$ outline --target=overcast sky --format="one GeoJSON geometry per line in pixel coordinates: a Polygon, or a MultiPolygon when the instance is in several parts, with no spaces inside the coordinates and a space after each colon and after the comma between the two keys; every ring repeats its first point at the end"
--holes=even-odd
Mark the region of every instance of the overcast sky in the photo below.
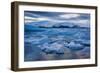
{"type": "Polygon", "coordinates": [[[89,27],[90,25],[90,14],[77,13],[73,13],[61,12],[46,12],[32,11],[24,11],[24,14],[25,24],[33,23],[31,25],[35,26],[37,22],[38,26],[40,24],[41,25],[42,24],[43,26],[43,23],[39,23],[38,25],[38,22],[45,22],[48,24],[45,25],[44,23],[44,26],[52,26],[56,24],[60,25],[60,23],[66,23],[63,25],[68,25],[68,23],[70,23],[81,26],[82,27],[89,27]]]}

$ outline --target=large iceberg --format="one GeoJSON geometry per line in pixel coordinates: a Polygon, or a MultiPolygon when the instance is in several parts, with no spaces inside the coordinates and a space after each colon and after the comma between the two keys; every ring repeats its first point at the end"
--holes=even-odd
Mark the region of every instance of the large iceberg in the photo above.
{"type": "Polygon", "coordinates": [[[83,45],[79,44],[80,43],[76,43],[72,41],[66,46],[69,48],[74,51],[80,50],[83,49],[83,45]]]}
{"type": "Polygon", "coordinates": [[[41,47],[41,51],[42,50],[46,53],[50,53],[48,54],[52,53],[59,54],[63,54],[64,52],[63,45],[56,42],[51,44],[47,43],[42,44],[44,45],[38,46],[41,47]]]}

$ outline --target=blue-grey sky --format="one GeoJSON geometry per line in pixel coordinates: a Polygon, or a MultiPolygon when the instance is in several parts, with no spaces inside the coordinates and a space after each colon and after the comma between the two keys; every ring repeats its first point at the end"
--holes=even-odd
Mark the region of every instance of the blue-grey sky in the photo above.
{"type": "Polygon", "coordinates": [[[39,26],[43,25],[41,26],[51,27],[55,25],[61,25],[63,22],[63,25],[69,25],[67,24],[71,25],[69,24],[79,25],[81,27],[89,27],[90,25],[90,14],[78,13],[74,13],[60,12],[48,12],[34,11],[24,11],[24,14],[25,24],[30,25],[28,24],[35,26],[39,26]]]}

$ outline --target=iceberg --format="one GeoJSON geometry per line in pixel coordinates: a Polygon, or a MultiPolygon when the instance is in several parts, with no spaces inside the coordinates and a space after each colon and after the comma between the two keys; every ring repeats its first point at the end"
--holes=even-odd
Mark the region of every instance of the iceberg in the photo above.
{"type": "Polygon", "coordinates": [[[66,46],[69,48],[74,51],[81,50],[83,49],[83,45],[79,44],[80,43],[76,43],[72,41],[66,46]]]}
{"type": "Polygon", "coordinates": [[[86,58],[90,58],[90,47],[85,47],[84,49],[77,52],[76,51],[76,56],[77,54],[78,58],[83,58],[81,59],[86,58]]]}
{"type": "Polygon", "coordinates": [[[64,52],[63,45],[56,42],[51,44],[48,43],[44,43],[41,47],[40,45],[41,50],[45,52],[46,53],[51,54],[52,53],[59,54],[63,54],[64,52]]]}
{"type": "Polygon", "coordinates": [[[85,46],[90,46],[90,40],[84,40],[80,43],[83,44],[85,46]]]}
{"type": "Polygon", "coordinates": [[[77,43],[79,43],[85,46],[90,46],[90,40],[80,39],[76,39],[78,40],[73,40],[77,43]]]}

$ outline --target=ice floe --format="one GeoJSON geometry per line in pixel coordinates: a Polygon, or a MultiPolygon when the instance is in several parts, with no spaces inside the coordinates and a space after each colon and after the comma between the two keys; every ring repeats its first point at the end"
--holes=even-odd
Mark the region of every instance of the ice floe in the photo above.
{"type": "Polygon", "coordinates": [[[78,43],[78,44],[72,41],[66,46],[72,50],[77,50],[75,51],[83,49],[83,45],[82,45],[78,43]]]}
{"type": "Polygon", "coordinates": [[[90,58],[90,47],[85,47],[84,49],[76,52],[76,54],[78,57],[79,58],[90,58]]]}

